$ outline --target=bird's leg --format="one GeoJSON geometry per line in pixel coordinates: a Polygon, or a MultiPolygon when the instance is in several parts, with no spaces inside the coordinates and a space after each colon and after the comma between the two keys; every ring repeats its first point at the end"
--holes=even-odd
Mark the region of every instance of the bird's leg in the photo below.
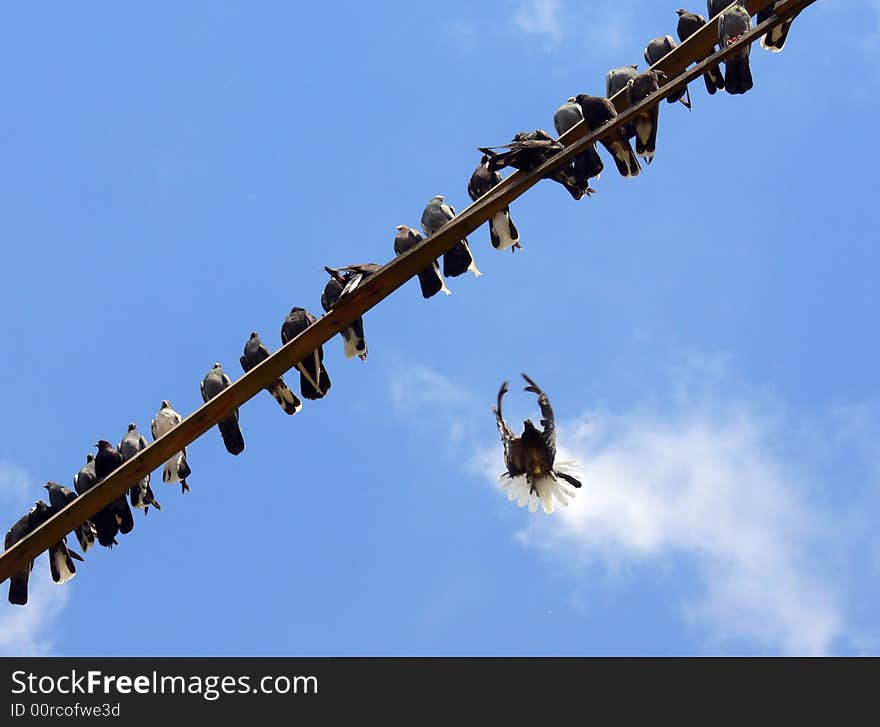
{"type": "Polygon", "coordinates": [[[182,494],[191,491],[189,486],[188,485],[185,480],[181,480],[181,482],[182,494]]]}

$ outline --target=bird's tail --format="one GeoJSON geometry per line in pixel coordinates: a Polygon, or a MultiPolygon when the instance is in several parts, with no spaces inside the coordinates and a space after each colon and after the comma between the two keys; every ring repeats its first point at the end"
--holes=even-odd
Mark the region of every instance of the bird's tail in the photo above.
{"type": "Polygon", "coordinates": [[[119,531],[119,523],[112,503],[101,510],[92,518],[97,533],[97,537],[99,544],[105,547],[111,547],[116,543],[115,538],[119,531]]]}
{"type": "Polygon", "coordinates": [[[599,179],[604,168],[604,164],[594,146],[587,151],[577,156],[574,160],[573,165],[574,173],[579,185],[585,189],[589,186],[590,179],[599,179]]]}
{"type": "Polygon", "coordinates": [[[423,298],[427,299],[442,291],[447,295],[451,295],[451,292],[447,286],[441,274],[438,263],[434,261],[431,266],[419,272],[418,277],[423,298]]]}
{"type": "Polygon", "coordinates": [[[346,358],[360,357],[363,361],[367,359],[367,347],[364,335],[362,318],[358,318],[352,325],[341,331],[344,341],[344,350],[346,358]]]}
{"type": "Polygon", "coordinates": [[[724,90],[725,86],[724,77],[719,66],[715,65],[706,72],[703,76],[707,91],[710,95],[714,95],[717,90],[724,90]]]}
{"type": "Polygon", "coordinates": [[[118,527],[120,533],[126,534],[134,528],[134,517],[127,501],[124,496],[118,499],[115,504],[116,508],[115,516],[118,527]]]}
{"type": "Polygon", "coordinates": [[[322,363],[322,358],[317,348],[312,354],[297,365],[300,372],[301,395],[305,398],[311,400],[322,399],[327,393],[331,386],[330,379],[322,363]]]}
{"type": "Polygon", "coordinates": [[[90,520],[86,520],[79,526],[75,528],[74,532],[81,549],[85,554],[94,544],[97,536],[95,527],[90,520]]]}
{"type": "Polygon", "coordinates": [[[281,377],[270,386],[268,390],[286,413],[289,415],[295,414],[302,409],[302,402],[288,387],[281,377]]]}
{"type": "Polygon", "coordinates": [[[30,572],[30,566],[15,574],[10,578],[8,599],[10,604],[17,605],[26,605],[28,600],[28,584],[30,572]]]}
{"type": "Polygon", "coordinates": [[[509,208],[506,208],[489,220],[490,237],[492,246],[496,249],[502,251],[519,244],[519,233],[509,213],[509,208]]]}
{"type": "Polygon", "coordinates": [[[231,416],[219,422],[218,427],[220,431],[225,447],[230,454],[237,455],[244,451],[245,445],[242,433],[236,416],[231,416]]]}
{"type": "Polygon", "coordinates": [[[64,583],[72,579],[76,573],[76,568],[70,552],[62,540],[49,548],[50,571],[53,582],[59,584],[64,583]]]}
{"type": "Polygon", "coordinates": [[[733,57],[727,59],[725,67],[725,77],[724,81],[727,92],[734,95],[743,94],[750,90],[753,86],[750,64],[748,55],[733,57]]]}
{"type": "Polygon", "coordinates": [[[477,276],[481,274],[476,267],[474,259],[471,253],[467,239],[462,239],[455,247],[443,254],[443,276],[447,278],[452,277],[456,277],[462,275],[470,270],[477,276]]]}
{"type": "Polygon", "coordinates": [[[162,509],[161,505],[155,497],[153,492],[148,482],[146,486],[146,491],[143,498],[145,514],[148,512],[148,507],[151,506],[160,512],[162,509]]]}
{"type": "Polygon", "coordinates": [[[572,165],[570,165],[557,170],[550,175],[550,178],[563,185],[570,194],[574,200],[580,200],[584,195],[586,191],[574,173],[572,165]]]}
{"type": "Polygon", "coordinates": [[[772,52],[781,52],[785,45],[788,34],[792,24],[792,20],[788,20],[779,25],[760,39],[761,47],[772,52]]]}
{"type": "Polygon", "coordinates": [[[625,178],[637,176],[640,172],[640,166],[635,154],[629,141],[616,141],[606,145],[606,147],[613,155],[619,172],[625,178]]]}
{"type": "Polygon", "coordinates": [[[655,105],[648,113],[648,117],[640,117],[636,122],[637,133],[636,140],[636,151],[637,155],[645,159],[649,165],[652,161],[655,153],[657,132],[659,117],[659,105],[655,105]]]}

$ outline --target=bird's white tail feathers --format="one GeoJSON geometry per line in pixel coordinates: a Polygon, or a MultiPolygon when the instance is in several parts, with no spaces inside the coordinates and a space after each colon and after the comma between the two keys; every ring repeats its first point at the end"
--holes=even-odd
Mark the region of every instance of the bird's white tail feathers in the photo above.
{"type": "Polygon", "coordinates": [[[346,358],[353,358],[357,356],[366,355],[367,351],[365,342],[363,342],[363,349],[359,351],[358,344],[363,341],[358,337],[353,328],[349,327],[342,331],[344,342],[344,350],[346,358]]]}
{"type": "Polygon", "coordinates": [[[497,250],[502,251],[514,246],[518,242],[518,238],[513,238],[510,233],[509,213],[506,211],[501,211],[495,215],[492,221],[492,226],[494,231],[498,237],[499,243],[497,250]]]}
{"type": "Polygon", "coordinates": [[[451,295],[452,291],[448,288],[442,275],[438,264],[435,260],[432,265],[434,272],[441,283],[441,292],[447,295],[451,295]]]}
{"type": "Polygon", "coordinates": [[[57,573],[57,581],[54,577],[55,582],[59,584],[65,583],[70,580],[75,576],[75,569],[73,572],[68,566],[67,559],[64,548],[59,548],[54,551],[52,556],[54,565],[53,576],[57,573]]]}
{"type": "Polygon", "coordinates": [[[165,464],[163,472],[163,483],[172,484],[180,482],[180,478],[178,473],[181,460],[183,453],[179,452],[170,458],[165,464]]]}
{"type": "MultiPolygon", "coordinates": [[[[536,512],[539,502],[545,513],[551,514],[555,511],[557,502],[563,506],[568,506],[570,498],[573,498],[575,493],[564,484],[551,475],[536,478],[530,483],[524,474],[511,479],[507,474],[503,474],[499,479],[502,484],[502,489],[506,491],[509,500],[516,500],[518,507],[528,506],[530,512],[536,512]]],[[[558,471],[573,475],[578,470],[575,462],[557,462],[554,467],[558,471]]]]}

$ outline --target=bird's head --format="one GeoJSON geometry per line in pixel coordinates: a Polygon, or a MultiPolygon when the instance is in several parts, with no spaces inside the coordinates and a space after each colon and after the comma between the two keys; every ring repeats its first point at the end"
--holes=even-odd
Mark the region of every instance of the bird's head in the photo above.
{"type": "Polygon", "coordinates": [[[162,400],[161,404],[160,409],[168,408],[172,408],[169,400],[162,400]]]}
{"type": "Polygon", "coordinates": [[[253,339],[258,337],[258,333],[256,332],[251,332],[250,337],[248,338],[253,339]]]}
{"type": "Polygon", "coordinates": [[[687,13],[688,11],[682,8],[679,8],[676,12],[679,17],[687,13]]]}
{"type": "Polygon", "coordinates": [[[632,65],[628,66],[634,70],[637,70],[638,68],[638,64],[630,64],[632,65]]]}
{"type": "Polygon", "coordinates": [[[567,103],[577,103],[577,101],[576,97],[569,97],[567,101],[567,103]]]}
{"type": "Polygon", "coordinates": [[[524,433],[539,433],[539,431],[530,419],[526,419],[524,422],[524,433]]]}
{"type": "Polygon", "coordinates": [[[218,362],[214,362],[212,366],[212,370],[217,370],[222,369],[222,365],[218,362]]]}
{"type": "Polygon", "coordinates": [[[407,229],[406,225],[400,224],[402,225],[397,225],[395,229],[399,232],[403,232],[406,228],[407,229]]]}
{"type": "Polygon", "coordinates": [[[137,427],[138,426],[134,423],[129,423],[127,430],[128,431],[130,432],[136,429],[137,427]]]}
{"type": "Polygon", "coordinates": [[[86,462],[89,463],[93,462],[95,458],[93,454],[92,453],[88,453],[86,457],[86,462]]]}
{"type": "Polygon", "coordinates": [[[51,482],[48,482],[42,486],[47,490],[51,490],[53,486],[56,487],[58,486],[51,482]]]}
{"type": "Polygon", "coordinates": [[[435,195],[432,201],[443,202],[445,199],[444,195],[435,195]]]}
{"type": "Polygon", "coordinates": [[[112,446],[109,441],[103,440],[99,440],[94,446],[98,448],[100,450],[105,450],[111,447],[112,446]]]}

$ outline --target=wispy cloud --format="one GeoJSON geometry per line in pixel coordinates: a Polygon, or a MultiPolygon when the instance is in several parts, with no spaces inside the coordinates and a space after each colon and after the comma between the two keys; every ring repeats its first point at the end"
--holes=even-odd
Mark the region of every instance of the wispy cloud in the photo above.
{"type": "Polygon", "coordinates": [[[7,460],[0,460],[0,501],[13,508],[17,508],[27,502],[32,494],[36,500],[38,491],[34,478],[27,470],[15,463],[7,460]]]}
{"type": "Polygon", "coordinates": [[[530,0],[520,3],[513,17],[515,26],[526,35],[546,41],[553,45],[558,45],[562,40],[563,35],[559,0],[530,0]]]}

